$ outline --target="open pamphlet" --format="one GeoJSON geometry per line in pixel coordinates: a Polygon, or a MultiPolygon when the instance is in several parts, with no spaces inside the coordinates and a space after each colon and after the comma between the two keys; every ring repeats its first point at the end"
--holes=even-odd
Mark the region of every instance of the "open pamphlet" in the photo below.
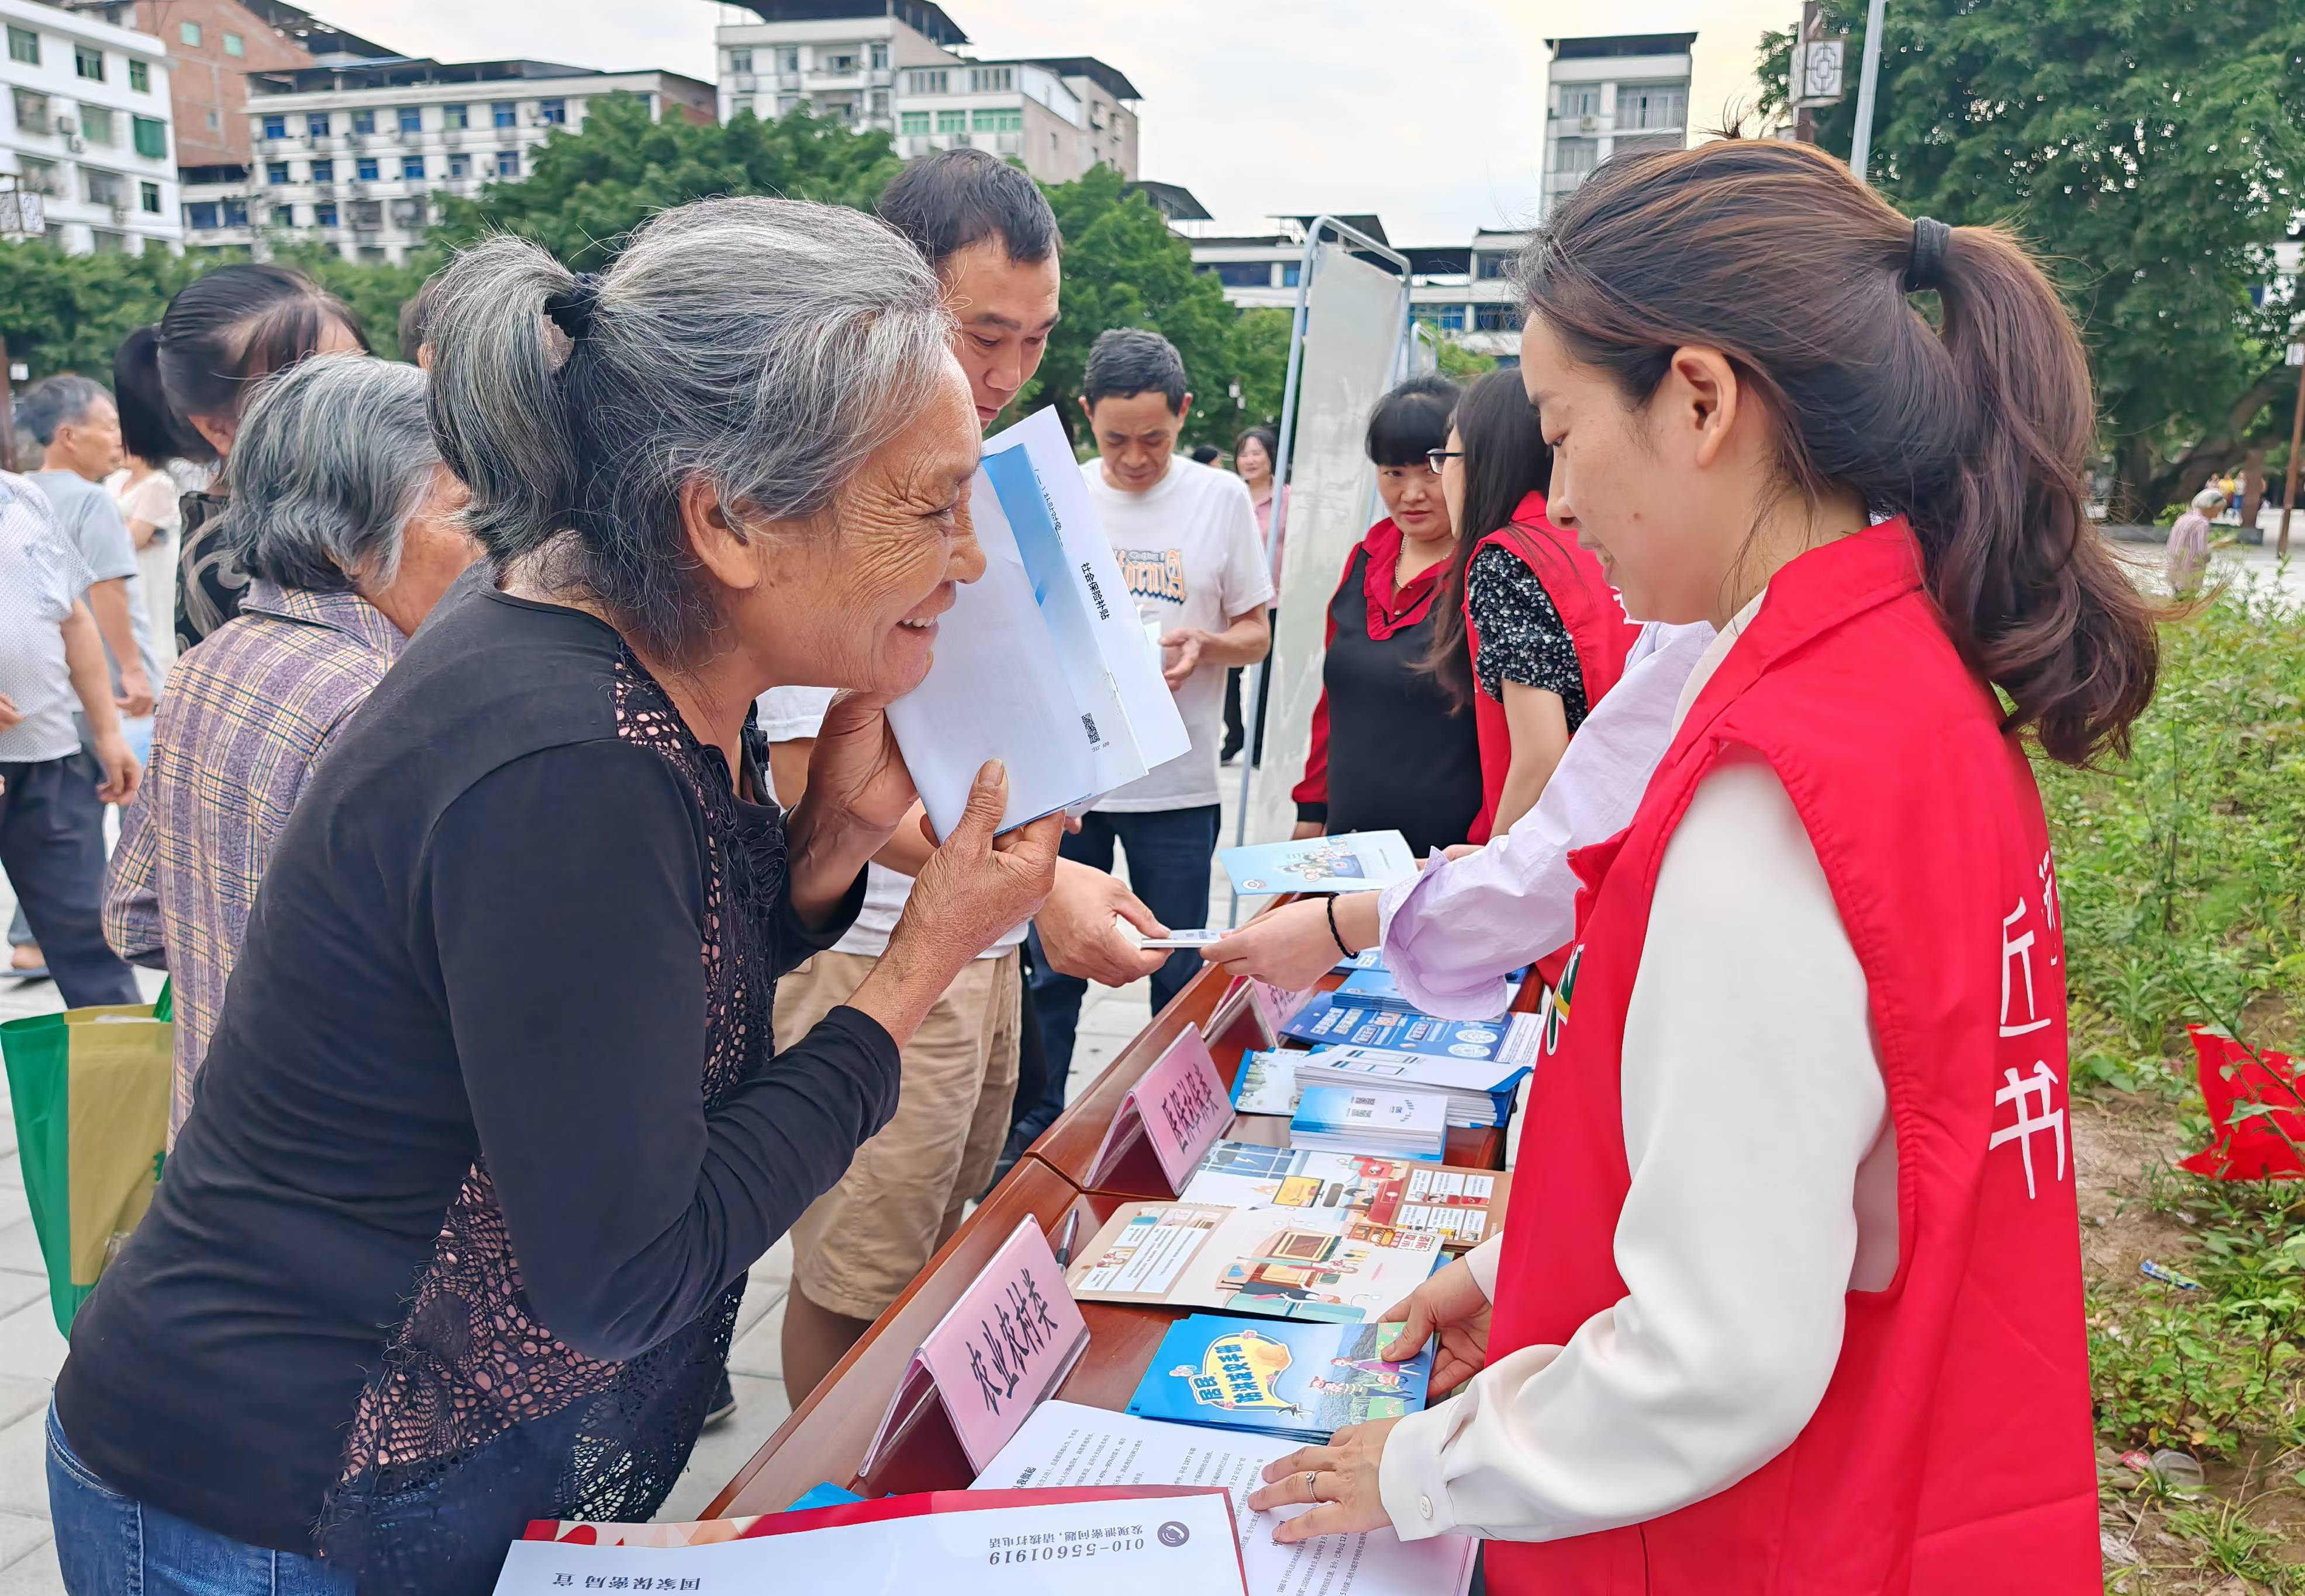
{"type": "Polygon", "coordinates": [[[1301,1222],[1287,1210],[1229,1208],[1183,1202],[1135,1202],[1122,1205],[1076,1256],[1066,1281],[1076,1299],[1214,1310],[1257,1316],[1348,1322],[1373,1320],[1402,1300],[1444,1261],[1435,1235],[1362,1221],[1301,1222]]]}
{"type": "Polygon", "coordinates": [[[1282,1210],[1297,1224],[1322,1223],[1343,1230],[1357,1225],[1433,1233],[1450,1251],[1464,1250],[1478,1244],[1503,1225],[1511,1175],[1379,1157],[1226,1141],[1212,1147],[1180,1195],[1187,1203],[1282,1210]]]}
{"type": "Polygon", "coordinates": [[[1298,893],[1350,893],[1379,890],[1416,876],[1419,866],[1402,833],[1386,830],[1223,849],[1217,855],[1238,893],[1249,896],[1298,893]]]}
{"type": "Polygon", "coordinates": [[[554,1596],[569,1590],[683,1591],[707,1596],[750,1596],[768,1591],[935,1592],[940,1596],[1063,1596],[1093,1586],[1100,1596],[1174,1596],[1180,1591],[1246,1593],[1246,1572],[1229,1493],[1221,1487],[1169,1488],[1162,1486],[924,1493],[738,1520],[650,1527],[536,1524],[507,1552],[494,1596],[554,1596]],[[642,1542],[584,1532],[594,1529],[685,1532],[681,1539],[642,1542]]]}
{"type": "Polygon", "coordinates": [[[978,769],[990,758],[1006,762],[1009,789],[1002,830],[1110,792],[1189,751],[1190,741],[1163,677],[1158,649],[1147,639],[1054,410],[1043,410],[986,440],[970,502],[975,533],[987,565],[980,581],[958,587],[952,608],[940,618],[930,670],[917,689],[889,704],[887,715],[931,822],[940,836],[957,824],[978,769]]]}
{"type": "Polygon", "coordinates": [[[1289,1437],[1310,1443],[1325,1443],[1340,1428],[1402,1416],[1425,1406],[1433,1359],[1430,1345],[1410,1360],[1387,1363],[1377,1355],[1404,1329],[1400,1323],[1344,1325],[1281,1322],[1195,1313],[1170,1327],[1129,1404],[1129,1413],[1158,1420],[1289,1437]]]}
{"type": "MultiPolygon", "coordinates": [[[[1231,1495],[1239,1540],[1238,1548],[1249,1596],[1464,1596],[1471,1579],[1478,1543],[1467,1536],[1441,1535],[1405,1543],[1392,1529],[1316,1538],[1292,1545],[1275,1544],[1271,1536],[1275,1523],[1309,1509],[1300,1505],[1260,1514],[1247,1509],[1246,1498],[1260,1486],[1263,1468],[1302,1445],[1299,1439],[1163,1422],[1052,1399],[1039,1407],[976,1482],[980,1490],[1122,1484],[1187,1483],[1217,1485],[1231,1495]]],[[[1179,1584],[1168,1596],[1185,1596],[1196,1588],[1179,1584]]]]}

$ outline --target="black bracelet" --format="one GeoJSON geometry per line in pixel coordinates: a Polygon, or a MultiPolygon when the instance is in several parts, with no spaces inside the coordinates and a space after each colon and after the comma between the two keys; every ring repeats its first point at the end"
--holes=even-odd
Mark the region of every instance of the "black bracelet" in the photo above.
{"type": "Polygon", "coordinates": [[[1335,920],[1334,908],[1336,894],[1326,895],[1326,911],[1329,928],[1331,933],[1332,939],[1342,956],[1348,959],[1357,956],[1343,942],[1335,920]]]}

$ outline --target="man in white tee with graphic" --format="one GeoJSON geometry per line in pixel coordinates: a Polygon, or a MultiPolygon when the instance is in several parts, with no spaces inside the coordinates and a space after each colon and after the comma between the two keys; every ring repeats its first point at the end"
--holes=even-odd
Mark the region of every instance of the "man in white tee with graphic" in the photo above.
{"type": "MultiPolygon", "coordinates": [[[[1101,334],[1092,349],[1082,380],[1082,401],[1100,455],[1081,469],[1138,614],[1160,633],[1165,675],[1191,739],[1191,751],[1101,799],[1062,845],[1063,857],[1109,871],[1117,848],[1127,855],[1129,884],[1151,912],[1171,927],[1204,924],[1221,815],[1218,774],[1226,669],[1263,660],[1271,642],[1265,610],[1274,593],[1247,488],[1239,479],[1175,452],[1191,403],[1182,360],[1169,341],[1147,330],[1117,329],[1101,334]]],[[[1085,981],[1046,968],[1034,971],[1033,984],[1053,1090],[1019,1122],[1018,1134],[1026,1143],[1060,1111],[1085,981]]],[[[1197,954],[1179,951],[1151,975],[1152,1009],[1157,1013],[1201,968],[1197,954]]]]}

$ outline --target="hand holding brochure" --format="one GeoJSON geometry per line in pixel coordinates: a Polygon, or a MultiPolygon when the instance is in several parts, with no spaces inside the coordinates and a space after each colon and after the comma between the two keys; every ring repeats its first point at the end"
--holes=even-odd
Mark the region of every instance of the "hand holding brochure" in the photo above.
{"type": "Polygon", "coordinates": [[[957,823],[977,770],[992,757],[1007,763],[1009,794],[1002,830],[1109,792],[1188,751],[1189,739],[1161,674],[1158,651],[1145,637],[1055,412],[1046,409],[989,439],[971,492],[972,519],[987,565],[980,581],[959,587],[952,608],[940,619],[931,666],[920,687],[888,706],[888,717],[931,823],[944,836],[957,823]]]}
{"type": "Polygon", "coordinates": [[[1236,889],[1244,896],[1271,896],[1287,893],[1346,893],[1376,891],[1416,876],[1416,862],[1401,832],[1389,829],[1221,850],[1218,855],[1236,889]]]}

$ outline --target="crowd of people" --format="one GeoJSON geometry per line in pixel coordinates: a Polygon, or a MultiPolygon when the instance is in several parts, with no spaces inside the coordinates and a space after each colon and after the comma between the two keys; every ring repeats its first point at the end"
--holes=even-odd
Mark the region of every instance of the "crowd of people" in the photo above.
{"type": "Polygon", "coordinates": [[[2004,233],[1906,218],[1808,146],[1733,140],[1609,165],[1560,207],[1521,261],[1522,360],[1467,385],[1413,377],[1365,419],[1382,515],[1348,551],[1334,589],[1297,835],[1398,828],[1431,865],[1391,891],[1282,905],[1199,952],[1139,946],[1206,917],[1223,760],[1261,757],[1264,717],[1240,674],[1265,658],[1289,534],[1277,438],[1254,427],[1214,462],[1179,452],[1195,400],[1176,348],[1139,327],[1102,332],[1080,378],[1083,475],[1190,737],[1190,751],[1089,807],[998,833],[1006,775],[991,761],[948,836],[928,828],[882,709],[923,679],[956,588],[982,573],[968,501],[982,436],[1033,379],[1062,310],[1063,239],[1037,185],[987,153],[957,149],[908,165],[870,214],[795,200],[719,198],[662,212],[594,274],[506,236],[462,252],[403,314],[404,364],[376,360],[352,311],[290,267],[234,264],[200,276],[120,349],[111,382],[50,377],[17,404],[42,469],[0,484],[0,857],[27,920],[17,968],[44,964],[71,1006],[135,1003],[132,964],[166,971],[175,990],[171,1150],[152,1209],[81,1312],[47,1421],[50,1507],[71,1591],[482,1592],[528,1520],[649,1518],[731,1397],[725,1366],[749,1267],[793,1237],[782,1367],[798,1405],[914,1280],[978,1198],[1063,1109],[1085,991],[1146,980],[1157,1012],[1207,964],[1297,988],[1371,947],[1429,1013],[1483,1017],[1531,964],[1552,993],[1506,1229],[1400,1303],[1399,1356],[1431,1339],[1444,1403],[1284,1458],[1254,1505],[1316,1504],[1278,1533],[1479,1534],[1496,1591],[1602,1590],[1629,1568],[1660,1588],[1878,1590],[1991,1567],[2011,1590],[2093,1586],[2096,1510],[2072,1187],[2061,1125],[2064,1040],[2054,867],[2023,743],[2070,762],[2120,743],[2153,688],[2153,615],[2086,520],[2090,395],[2078,337],[2036,263],[2004,233]]]}

